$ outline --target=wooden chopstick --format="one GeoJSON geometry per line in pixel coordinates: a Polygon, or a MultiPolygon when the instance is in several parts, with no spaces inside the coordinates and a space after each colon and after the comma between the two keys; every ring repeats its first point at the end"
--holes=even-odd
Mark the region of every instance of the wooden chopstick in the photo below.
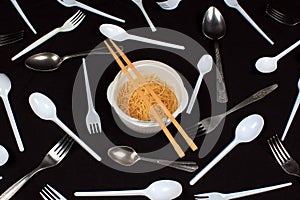
{"type": "MultiPolygon", "coordinates": [[[[185,154],[180,147],[163,122],[160,117],[155,110],[154,108],[152,113],[155,119],[158,123],[162,129],[169,141],[170,142],[180,158],[184,157],[185,155],[185,154]]],[[[135,79],[130,74],[125,66],[110,46],[105,40],[104,42],[105,44],[122,70],[128,78],[128,79],[134,83],[138,86],[139,85],[135,79]]],[[[136,87],[139,89],[137,91],[139,95],[145,103],[147,107],[151,108],[151,104],[149,101],[141,91],[141,89],[140,87],[136,87]]]]}
{"type": "MultiPolygon", "coordinates": [[[[145,85],[145,88],[149,91],[151,95],[155,100],[161,107],[165,113],[172,122],[177,129],[181,134],[182,136],[193,151],[197,150],[198,147],[196,145],[193,141],[187,134],[184,130],[176,120],[170,112],[166,107],[161,100],[155,93],[148,85],[145,85]]],[[[139,80],[145,83],[146,81],[143,76],[139,73],[131,62],[128,58],[118,46],[110,39],[110,41],[113,45],[115,49],[116,49],[123,59],[132,70],[139,80]]]]}

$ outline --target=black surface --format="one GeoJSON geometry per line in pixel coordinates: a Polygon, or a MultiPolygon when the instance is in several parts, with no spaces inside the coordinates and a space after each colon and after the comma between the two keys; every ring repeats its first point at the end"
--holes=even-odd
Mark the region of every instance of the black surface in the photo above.
{"type": "MultiPolygon", "coordinates": [[[[258,90],[275,83],[279,83],[279,88],[268,97],[229,116],[225,123],[220,141],[212,151],[204,159],[197,159],[198,152],[187,151],[186,159],[195,160],[201,169],[207,164],[233,139],[235,127],[241,119],[250,114],[255,113],[261,114],[265,120],[265,127],[260,137],[250,144],[241,145],[235,149],[194,186],[189,186],[188,182],[195,175],[167,168],[154,172],[142,174],[132,174],[120,172],[98,163],[76,144],[68,156],[58,167],[42,172],[36,176],[12,198],[18,200],[41,199],[38,193],[47,182],[58,189],[69,199],[78,199],[73,196],[73,191],[90,190],[110,190],[144,188],[154,181],[161,179],[173,179],[178,181],[184,186],[183,194],[177,199],[193,199],[193,194],[212,191],[230,192],[293,181],[293,186],[285,189],[246,198],[244,199],[266,199],[281,200],[287,198],[293,200],[300,199],[299,180],[285,173],[276,162],[267,145],[267,139],[276,134],[282,134],[298,92],[297,84],[299,76],[300,56],[299,48],[280,60],[278,70],[271,74],[261,74],[255,70],[254,63],[260,57],[266,55],[276,55],[299,39],[300,26],[292,27],[285,26],[274,21],[263,12],[268,1],[262,0],[240,1],[241,5],[254,20],[275,42],[274,47],[267,43],[236,10],[227,7],[222,0],[210,1],[206,0],[202,1],[183,0],[178,8],[172,11],[166,11],[159,8],[153,0],[149,1],[145,0],[144,5],[154,23],[158,27],[164,27],[176,30],[188,35],[200,43],[209,53],[213,54],[213,43],[202,35],[201,28],[202,17],[209,6],[214,5],[220,10],[226,20],[227,28],[227,34],[221,41],[222,59],[229,98],[228,107],[231,107],[258,90]]],[[[1,115],[0,126],[1,134],[0,143],[6,147],[10,154],[9,162],[4,166],[0,168],[0,173],[4,178],[1,182],[1,193],[20,178],[39,164],[45,154],[63,136],[63,131],[53,123],[39,119],[32,111],[28,103],[28,97],[32,92],[40,91],[54,98],[61,117],[74,131],[75,127],[72,117],[72,88],[81,60],[75,59],[64,63],[62,68],[52,73],[39,73],[25,68],[24,61],[29,55],[40,52],[49,51],[63,55],[92,48],[105,39],[98,31],[98,27],[103,23],[116,23],[108,19],[86,12],[87,17],[81,25],[74,31],[58,35],[28,54],[13,62],[9,59],[26,46],[54,28],[60,25],[75,12],[77,8],[65,8],[54,0],[35,0],[19,1],[20,5],[38,32],[35,36],[23,21],[9,0],[1,2],[0,23],[2,33],[14,32],[21,29],[25,29],[25,38],[22,42],[4,47],[0,47],[0,71],[8,75],[12,82],[12,89],[9,97],[25,147],[25,153],[20,153],[17,148],[4,106],[0,103],[0,111],[1,115]]],[[[148,26],[137,7],[129,0],[101,0],[97,1],[87,0],[81,2],[126,19],[127,23],[122,26],[126,29],[148,26]]],[[[294,158],[300,162],[299,143],[300,139],[298,123],[300,119],[297,113],[286,139],[285,144],[294,158]]],[[[280,2],[276,1],[277,9],[283,8],[287,11],[295,13],[300,9],[299,2],[294,0],[280,2]]],[[[112,197],[113,198],[80,198],[83,199],[124,199],[112,197]]],[[[191,73],[194,83],[198,74],[191,73]]],[[[146,199],[142,197],[130,197],[127,199],[146,199]]],[[[195,140],[199,146],[201,140],[195,140]]],[[[203,113],[204,117],[210,113],[203,113]]]]}

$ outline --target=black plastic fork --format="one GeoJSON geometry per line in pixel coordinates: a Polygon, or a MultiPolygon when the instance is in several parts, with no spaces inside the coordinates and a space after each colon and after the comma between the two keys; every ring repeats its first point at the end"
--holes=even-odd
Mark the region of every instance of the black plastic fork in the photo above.
{"type": "Polygon", "coordinates": [[[0,35],[0,46],[3,46],[17,42],[23,39],[24,33],[24,31],[22,30],[14,33],[4,34],[0,35]]]}
{"type": "Polygon", "coordinates": [[[270,17],[279,22],[286,25],[290,26],[294,26],[300,23],[300,19],[292,17],[280,12],[280,11],[277,10],[270,6],[272,5],[268,4],[267,3],[266,11],[265,11],[270,17]]]}

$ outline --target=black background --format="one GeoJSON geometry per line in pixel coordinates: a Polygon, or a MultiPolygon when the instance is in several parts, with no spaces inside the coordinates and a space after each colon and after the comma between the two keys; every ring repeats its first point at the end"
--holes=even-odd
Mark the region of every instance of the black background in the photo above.
{"type": "MultiPolygon", "coordinates": [[[[146,174],[129,174],[115,170],[97,162],[77,145],[73,147],[69,155],[58,167],[42,172],[29,181],[13,198],[17,200],[41,199],[38,193],[47,182],[58,189],[69,199],[78,199],[73,196],[73,191],[90,190],[113,190],[145,188],[154,181],[161,179],[175,179],[183,185],[183,194],[177,199],[193,199],[193,194],[212,191],[231,192],[288,182],[293,182],[293,186],[285,189],[246,198],[244,199],[268,199],[279,200],[287,198],[293,200],[300,199],[299,180],[285,173],[276,162],[267,144],[267,139],[276,134],[282,134],[298,92],[297,84],[299,76],[300,56],[299,48],[280,60],[277,71],[271,74],[261,74],[255,70],[254,63],[260,57],[267,55],[276,55],[299,39],[300,26],[290,27],[275,22],[264,13],[268,0],[240,0],[240,4],[276,44],[272,46],[259,35],[237,11],[226,6],[222,0],[208,1],[183,0],[177,10],[167,11],[160,9],[154,0],[145,0],[144,5],[155,25],[179,31],[199,42],[213,56],[213,43],[202,35],[201,28],[201,21],[206,10],[212,5],[216,6],[224,16],[227,26],[227,34],[221,42],[223,68],[229,96],[228,108],[233,106],[256,91],[277,82],[280,87],[266,98],[227,117],[220,141],[209,155],[202,159],[197,159],[198,152],[187,151],[185,160],[196,160],[201,169],[207,164],[233,139],[235,127],[241,119],[250,114],[257,113],[265,118],[265,127],[262,134],[252,143],[238,146],[194,186],[189,186],[188,182],[195,175],[167,168],[146,174]]],[[[0,184],[2,192],[24,175],[38,165],[46,153],[65,133],[53,123],[39,119],[32,111],[28,103],[28,98],[31,93],[38,91],[51,96],[59,110],[59,115],[68,126],[75,130],[72,114],[72,88],[81,60],[75,59],[67,62],[57,71],[50,73],[41,73],[29,70],[24,65],[24,60],[31,54],[47,51],[61,55],[94,48],[99,43],[105,39],[97,29],[103,23],[116,23],[113,21],[85,11],[87,17],[81,25],[72,32],[61,33],[29,53],[13,62],[9,59],[19,51],[54,28],[63,24],[65,20],[75,13],[76,8],[65,8],[54,0],[28,0],[19,2],[21,7],[39,34],[34,35],[24,22],[10,2],[6,0],[1,2],[0,13],[1,33],[13,32],[21,29],[25,29],[25,39],[21,42],[0,48],[0,71],[6,74],[12,80],[12,88],[9,98],[25,147],[25,153],[19,153],[3,104],[0,104],[0,128],[1,132],[0,143],[6,147],[10,154],[9,162],[0,169],[0,174],[4,177],[0,184]]],[[[86,4],[119,17],[126,19],[126,23],[121,25],[126,29],[148,26],[137,7],[129,0],[81,0],[86,4]]],[[[299,142],[300,138],[298,124],[300,119],[297,113],[284,143],[294,158],[300,162],[299,142]]],[[[291,0],[273,2],[273,6],[295,16],[300,8],[299,1],[291,0]]],[[[191,84],[195,84],[198,73],[191,73],[191,84]]],[[[128,199],[146,199],[143,197],[128,197],[128,199]]],[[[108,114],[100,112],[101,117],[105,118],[108,114]]],[[[114,197],[98,199],[124,199],[114,197]]],[[[201,145],[201,139],[197,139],[196,144],[201,145]]],[[[134,56],[130,59],[135,60],[134,56]]]]}

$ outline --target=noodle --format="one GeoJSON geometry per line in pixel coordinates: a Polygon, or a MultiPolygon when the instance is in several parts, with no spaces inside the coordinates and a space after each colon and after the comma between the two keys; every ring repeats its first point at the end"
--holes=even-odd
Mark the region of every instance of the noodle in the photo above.
{"type": "Polygon", "coordinates": [[[178,106],[178,101],[175,94],[171,88],[164,82],[163,82],[157,77],[153,75],[151,76],[147,75],[149,76],[145,76],[146,83],[138,85],[138,87],[131,81],[126,82],[120,89],[118,93],[117,99],[117,103],[120,109],[128,115],[134,118],[144,121],[152,121],[153,117],[152,118],[151,112],[156,111],[161,118],[167,117],[166,116],[163,111],[160,107],[150,93],[145,87],[145,85],[148,85],[160,99],[166,107],[171,113],[175,112],[178,106]],[[140,96],[138,90],[140,90],[142,94],[146,97],[152,106],[149,109],[140,96]]]}

